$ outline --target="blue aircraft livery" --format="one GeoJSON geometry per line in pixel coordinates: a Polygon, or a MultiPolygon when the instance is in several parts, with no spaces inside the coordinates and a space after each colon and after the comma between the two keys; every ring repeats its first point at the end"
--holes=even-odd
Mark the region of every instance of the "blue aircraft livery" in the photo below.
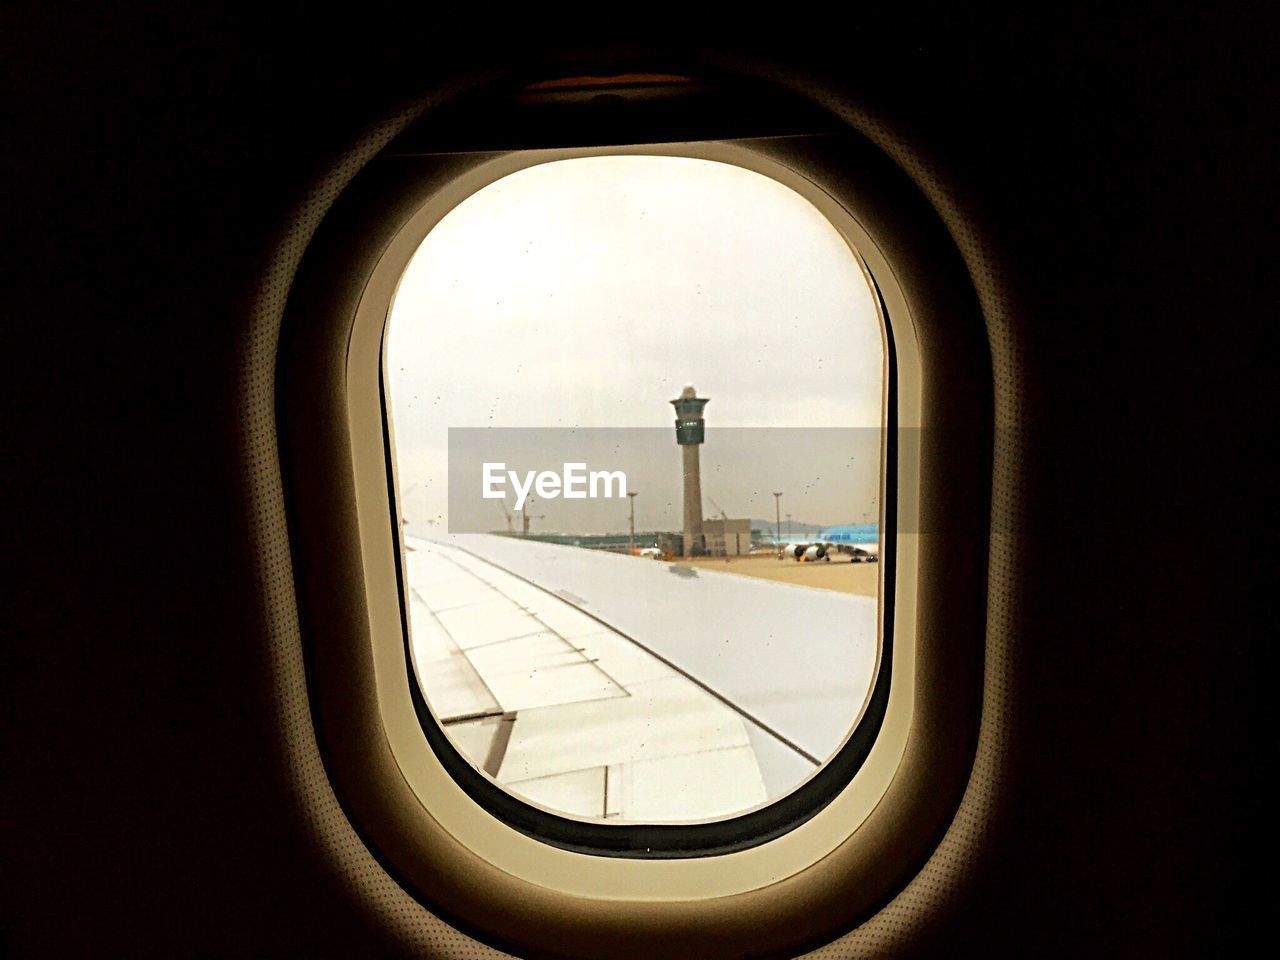
{"type": "Polygon", "coordinates": [[[868,523],[866,524],[848,524],[832,526],[813,534],[804,534],[779,538],[768,538],[774,542],[781,544],[802,544],[825,543],[854,546],[879,543],[878,523],[868,523]]]}

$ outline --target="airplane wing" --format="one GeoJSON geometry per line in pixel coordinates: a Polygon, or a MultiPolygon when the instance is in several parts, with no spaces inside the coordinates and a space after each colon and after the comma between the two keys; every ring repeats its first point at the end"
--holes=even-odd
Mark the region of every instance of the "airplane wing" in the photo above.
{"type": "Polygon", "coordinates": [[[555,810],[592,818],[658,822],[723,816],[748,809],[792,790],[838,748],[857,716],[873,681],[877,643],[875,600],[511,537],[460,535],[437,541],[406,536],[411,641],[415,670],[441,723],[460,751],[511,791],[555,810]]]}

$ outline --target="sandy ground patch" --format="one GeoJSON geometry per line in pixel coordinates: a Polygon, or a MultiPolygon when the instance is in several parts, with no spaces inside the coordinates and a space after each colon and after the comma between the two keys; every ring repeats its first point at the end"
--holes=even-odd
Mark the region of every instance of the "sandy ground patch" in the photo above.
{"type": "Polygon", "coordinates": [[[826,562],[799,563],[793,560],[780,560],[773,556],[679,558],[674,562],[771,580],[867,596],[877,596],[879,581],[879,563],[853,563],[841,558],[826,562]]]}

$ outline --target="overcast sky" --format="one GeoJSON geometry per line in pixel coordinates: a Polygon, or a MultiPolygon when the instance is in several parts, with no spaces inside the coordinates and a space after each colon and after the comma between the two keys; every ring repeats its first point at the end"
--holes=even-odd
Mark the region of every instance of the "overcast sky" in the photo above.
{"type": "MultiPolygon", "coordinates": [[[[882,418],[883,339],[871,292],[844,239],[810,203],[774,180],[732,165],[686,158],[602,157],[559,161],[526,169],[486,187],[459,205],[428,235],[406,270],[389,319],[387,357],[402,501],[410,521],[446,519],[448,427],[668,427],[674,422],[671,401],[687,383],[709,398],[704,465],[711,458],[715,427],[879,427],[882,418]]],[[[851,496],[848,475],[839,483],[813,482],[779,445],[752,452],[749,462],[717,460],[717,470],[750,472],[743,490],[785,490],[784,509],[807,522],[838,522],[873,512],[879,464],[859,463],[851,496]]],[[[723,504],[732,516],[773,516],[772,496],[759,502],[723,504]]],[[[651,516],[643,526],[679,526],[679,508],[669,517],[651,516]]],[[[679,457],[672,434],[671,465],[678,483],[679,457]]]]}

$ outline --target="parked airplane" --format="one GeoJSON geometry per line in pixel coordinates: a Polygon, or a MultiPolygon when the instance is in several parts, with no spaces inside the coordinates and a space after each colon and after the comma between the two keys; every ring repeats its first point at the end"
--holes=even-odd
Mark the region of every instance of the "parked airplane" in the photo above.
{"type": "Polygon", "coordinates": [[[879,558],[879,533],[878,524],[846,524],[829,527],[810,537],[775,539],[780,559],[791,558],[798,562],[829,561],[832,552],[848,554],[853,562],[877,562],[879,558]]]}

